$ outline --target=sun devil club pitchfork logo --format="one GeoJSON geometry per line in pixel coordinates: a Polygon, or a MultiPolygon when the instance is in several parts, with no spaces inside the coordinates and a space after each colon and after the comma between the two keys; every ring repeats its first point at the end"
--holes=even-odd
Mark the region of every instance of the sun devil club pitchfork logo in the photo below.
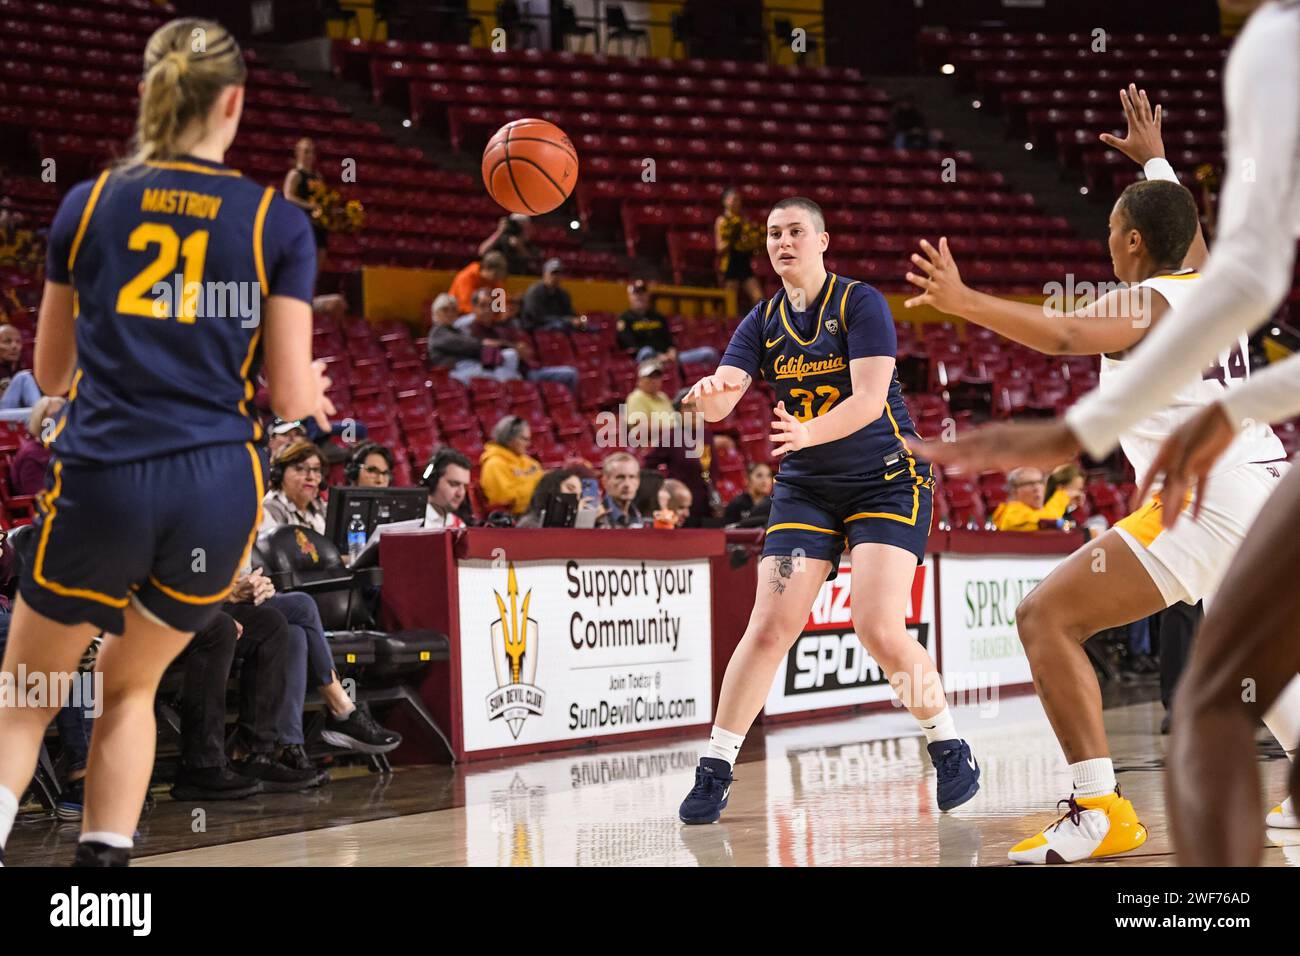
{"type": "Polygon", "coordinates": [[[498,592],[493,591],[500,617],[491,624],[491,642],[494,668],[498,687],[488,695],[486,701],[489,720],[504,719],[514,738],[518,737],[524,721],[531,715],[541,716],[545,707],[545,693],[534,684],[537,665],[537,622],[529,617],[531,589],[523,596],[522,607],[518,603],[518,586],[513,563],[508,563],[507,603],[498,592]]]}

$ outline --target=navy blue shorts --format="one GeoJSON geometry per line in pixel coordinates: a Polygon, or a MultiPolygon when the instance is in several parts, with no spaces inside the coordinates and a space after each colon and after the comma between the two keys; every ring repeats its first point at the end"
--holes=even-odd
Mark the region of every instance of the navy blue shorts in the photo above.
{"type": "Polygon", "coordinates": [[[776,478],[763,555],[788,556],[799,554],[808,559],[828,560],[831,564],[828,580],[837,576],[841,553],[861,543],[891,544],[912,553],[919,563],[923,560],[931,524],[933,485],[931,465],[905,457],[898,464],[866,477],[776,478]]]}
{"type": "Polygon", "coordinates": [[[223,444],[125,464],[85,465],[53,459],[46,473],[46,490],[38,498],[38,512],[32,533],[26,535],[22,556],[21,594],[25,602],[42,615],[65,624],[91,623],[114,635],[124,632],[123,610],[131,599],[176,631],[200,631],[218,611],[248,555],[261,517],[263,470],[259,452],[250,444],[223,444]]]}

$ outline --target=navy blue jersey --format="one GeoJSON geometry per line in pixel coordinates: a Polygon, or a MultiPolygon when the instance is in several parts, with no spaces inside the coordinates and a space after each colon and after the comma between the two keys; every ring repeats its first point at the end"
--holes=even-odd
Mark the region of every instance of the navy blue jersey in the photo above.
{"type": "MultiPolygon", "coordinates": [[[[787,411],[804,422],[828,412],[853,392],[849,364],[854,359],[876,356],[896,356],[897,338],[892,317],[883,294],[868,284],[829,274],[824,285],[804,313],[793,310],[783,289],[772,298],[758,303],[739,326],[719,364],[737,367],[754,377],[759,374],[772,385],[787,411]]],[[[915,431],[903,401],[901,389],[895,370],[882,415],[874,421],[844,438],[784,455],[778,474],[782,478],[870,476],[897,462],[915,431]]]]}
{"type": "Polygon", "coordinates": [[[283,294],[310,303],[315,269],[315,245],[307,215],[272,189],[259,186],[228,167],[192,157],[109,172],[73,188],[62,201],[50,230],[47,267],[48,281],[72,285],[74,291],[77,367],[65,413],[50,442],[58,459],[87,463],[123,463],[215,444],[258,441],[261,431],[249,408],[261,359],[262,312],[267,296],[283,294]]]}

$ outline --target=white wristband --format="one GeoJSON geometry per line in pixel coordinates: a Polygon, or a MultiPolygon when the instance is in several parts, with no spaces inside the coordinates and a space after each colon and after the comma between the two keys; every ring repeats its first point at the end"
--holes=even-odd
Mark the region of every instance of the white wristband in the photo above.
{"type": "Polygon", "coordinates": [[[1163,157],[1156,157],[1147,161],[1143,167],[1147,180],[1163,180],[1178,183],[1179,181],[1170,163],[1163,157]]]}

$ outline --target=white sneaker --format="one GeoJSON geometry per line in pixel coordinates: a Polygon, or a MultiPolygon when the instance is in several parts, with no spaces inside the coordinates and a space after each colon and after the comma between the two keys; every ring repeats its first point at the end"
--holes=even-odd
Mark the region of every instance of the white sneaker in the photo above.
{"type": "Polygon", "coordinates": [[[1147,836],[1146,829],[1139,821],[1131,802],[1113,792],[1102,797],[1074,798],[1060,802],[1069,805],[1065,815],[1036,835],[1019,843],[1009,851],[1008,858],[1017,863],[1040,864],[1069,863],[1131,851],[1143,845],[1147,836]]]}
{"type": "Polygon", "coordinates": [[[1288,797],[1279,805],[1273,808],[1266,817],[1266,826],[1270,828],[1287,829],[1300,829],[1300,817],[1297,816],[1292,799],[1288,797]]]}

